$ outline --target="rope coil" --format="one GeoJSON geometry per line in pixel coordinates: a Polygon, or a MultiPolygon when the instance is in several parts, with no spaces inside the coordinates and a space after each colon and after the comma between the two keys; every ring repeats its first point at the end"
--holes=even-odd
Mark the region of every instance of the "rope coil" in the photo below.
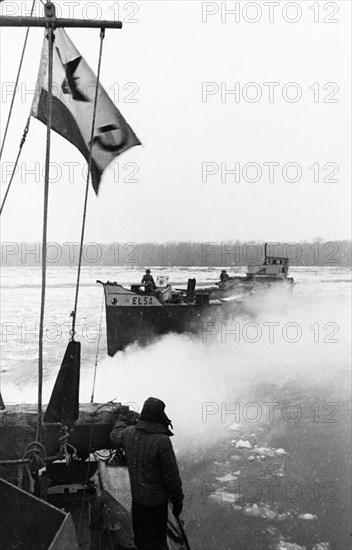
{"type": "Polygon", "coordinates": [[[35,481],[32,473],[39,470],[44,467],[47,459],[47,455],[46,450],[43,444],[39,441],[35,441],[28,444],[24,452],[22,462],[19,467],[18,476],[18,487],[22,488],[24,470],[25,468],[29,481],[29,491],[32,495],[34,493],[34,489],[35,481]]]}
{"type": "Polygon", "coordinates": [[[68,443],[68,439],[70,435],[69,431],[67,426],[63,425],[62,430],[64,432],[62,436],[59,438],[59,442],[60,446],[59,456],[64,457],[67,465],[71,462],[72,458],[76,458],[77,456],[77,450],[75,447],[68,443]],[[68,449],[71,449],[71,454],[68,449]]]}

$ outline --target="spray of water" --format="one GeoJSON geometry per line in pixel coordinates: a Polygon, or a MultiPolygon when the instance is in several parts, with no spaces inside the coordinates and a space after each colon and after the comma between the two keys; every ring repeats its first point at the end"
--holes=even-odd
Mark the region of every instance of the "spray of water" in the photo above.
{"type": "MultiPolygon", "coordinates": [[[[168,416],[173,420],[176,447],[181,451],[194,447],[213,445],[216,440],[223,435],[229,424],[236,422],[239,418],[226,412],[239,403],[241,407],[253,400],[253,389],[263,384],[279,387],[290,382],[298,383],[305,387],[307,392],[329,386],[335,388],[337,400],[349,386],[351,317],[348,298],[339,295],[322,297],[295,292],[291,294],[273,290],[246,300],[245,312],[234,309],[233,319],[204,325],[202,333],[197,336],[168,334],[144,348],[134,345],[110,358],[104,358],[98,365],[95,402],[104,402],[115,399],[139,411],[145,399],[150,396],[160,397],[166,404],[168,416]]],[[[22,384],[7,380],[4,398],[7,403],[35,403],[37,399],[36,376],[22,384]]],[[[93,361],[82,349],[82,366],[80,402],[89,402],[92,391],[93,361]]],[[[54,373],[44,381],[43,401],[48,403],[55,379],[54,373]]]]}
{"type": "MultiPolygon", "coordinates": [[[[189,449],[190,445],[212,445],[224,432],[226,425],[235,421],[235,416],[223,412],[234,407],[234,403],[240,403],[241,407],[251,400],[253,387],[264,383],[279,386],[291,381],[312,389],[333,384],[343,389],[348,378],[350,321],[348,302],[342,298],[315,298],[299,295],[288,298],[286,294],[274,290],[247,301],[246,308],[252,315],[240,314],[224,324],[218,323],[205,326],[202,334],[195,336],[168,334],[145,348],[133,346],[111,358],[104,359],[99,366],[95,397],[97,401],[116,399],[138,410],[148,396],[160,397],[167,405],[167,413],[173,421],[176,447],[181,451],[189,449]]],[[[87,378],[82,385],[82,400],[88,399],[91,389],[91,381],[87,378]]]]}

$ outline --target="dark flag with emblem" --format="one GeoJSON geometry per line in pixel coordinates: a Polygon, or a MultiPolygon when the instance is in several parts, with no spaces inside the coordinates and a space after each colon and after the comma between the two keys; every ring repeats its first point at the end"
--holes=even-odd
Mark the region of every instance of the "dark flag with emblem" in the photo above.
{"type": "MultiPolygon", "coordinates": [[[[89,155],[95,94],[97,79],[93,72],[77,50],[64,30],[60,28],[55,31],[53,66],[53,118],[52,129],[76,146],[88,162],[89,155]]],[[[92,151],[92,181],[95,192],[98,193],[99,186],[102,173],[114,158],[131,147],[142,144],[100,84],[99,85],[95,130],[92,151]]],[[[43,46],[35,97],[32,107],[31,114],[45,124],[47,123],[48,73],[48,45],[45,37],[43,46]]]]}

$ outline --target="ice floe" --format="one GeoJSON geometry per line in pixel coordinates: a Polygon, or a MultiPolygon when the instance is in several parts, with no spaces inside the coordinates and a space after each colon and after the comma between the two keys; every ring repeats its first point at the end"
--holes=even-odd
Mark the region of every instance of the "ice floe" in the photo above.
{"type": "Polygon", "coordinates": [[[235,447],[237,448],[244,449],[251,449],[252,447],[251,443],[247,440],[243,440],[241,439],[235,443],[235,447]]]}
{"type": "Polygon", "coordinates": [[[234,474],[225,474],[225,475],[220,477],[216,477],[216,480],[222,483],[225,483],[237,480],[239,478],[234,474]]]}
{"type": "Polygon", "coordinates": [[[266,447],[255,447],[253,450],[253,452],[260,455],[265,458],[267,457],[272,458],[275,456],[275,449],[271,449],[266,447]]]}
{"type": "Polygon", "coordinates": [[[279,448],[275,450],[275,454],[280,455],[286,455],[287,453],[288,452],[284,450],[286,449],[280,448],[279,448]]]}
{"type": "Polygon", "coordinates": [[[230,493],[225,491],[221,489],[218,489],[208,497],[217,502],[222,503],[228,503],[232,504],[237,502],[241,497],[241,495],[237,493],[230,493]]]}
{"type": "Polygon", "coordinates": [[[298,519],[307,520],[312,520],[317,519],[317,516],[310,513],[306,513],[298,515],[298,519]]]}
{"type": "Polygon", "coordinates": [[[278,515],[278,513],[267,505],[268,504],[254,504],[251,506],[246,506],[243,510],[245,514],[249,516],[260,517],[266,519],[272,520],[276,518],[278,515]]]}
{"type": "Polygon", "coordinates": [[[295,543],[285,542],[287,541],[280,540],[273,548],[273,550],[306,550],[306,548],[305,546],[301,546],[295,543]]]}

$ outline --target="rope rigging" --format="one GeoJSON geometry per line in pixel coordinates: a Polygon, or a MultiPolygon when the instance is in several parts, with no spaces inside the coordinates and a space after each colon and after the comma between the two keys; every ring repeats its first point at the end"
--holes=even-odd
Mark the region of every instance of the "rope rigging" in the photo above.
{"type": "Polygon", "coordinates": [[[90,179],[92,167],[92,152],[96,118],[97,107],[99,88],[101,67],[103,48],[103,43],[105,36],[105,30],[103,27],[100,32],[100,46],[96,85],[95,94],[93,115],[91,131],[91,135],[89,153],[88,171],[86,181],[85,197],[84,202],[82,225],[81,234],[79,257],[77,277],[75,299],[73,312],[71,313],[72,321],[71,338],[74,339],[75,333],[75,328],[77,311],[80,280],[84,241],[86,220],[89,188],[90,179]]]}
{"type": "Polygon", "coordinates": [[[5,206],[6,200],[11,187],[12,182],[14,178],[19,160],[21,153],[29,131],[29,128],[31,119],[31,115],[29,115],[24,129],[22,138],[20,144],[19,149],[15,163],[12,172],[11,177],[2,202],[0,210],[0,215],[2,214],[4,206],[5,206]]]}
{"type": "MultiPolygon", "coordinates": [[[[6,141],[9,126],[16,96],[16,93],[23,63],[25,52],[28,40],[29,32],[30,28],[28,26],[26,33],[23,47],[18,70],[15,84],[13,92],[9,113],[7,120],[3,139],[0,152],[0,161],[2,156],[2,155],[6,141]]],[[[18,153],[13,169],[10,180],[3,199],[0,210],[0,217],[2,213],[11,187],[17,167],[22,150],[24,144],[29,130],[30,122],[30,115],[29,115],[23,134],[20,144],[18,153]]],[[[34,10],[36,0],[33,0],[30,16],[32,17],[34,10]]]]}
{"type": "Polygon", "coordinates": [[[46,290],[46,275],[47,253],[47,237],[48,215],[49,184],[50,168],[50,158],[51,132],[53,111],[52,100],[53,68],[53,46],[55,37],[53,27],[48,22],[47,29],[48,47],[49,51],[48,70],[48,100],[47,123],[46,155],[45,166],[44,204],[43,215],[42,259],[42,278],[41,301],[40,321],[39,332],[39,348],[38,371],[38,408],[37,429],[36,440],[41,441],[42,419],[42,397],[43,375],[43,347],[44,325],[45,304],[46,290]]]}
{"type": "MultiPolygon", "coordinates": [[[[0,152],[0,159],[1,159],[5,144],[8,130],[11,118],[15,100],[19,79],[21,71],[28,39],[30,27],[28,27],[26,33],[23,47],[21,56],[18,70],[15,84],[13,92],[12,97],[8,118],[6,124],[3,140],[0,152]]],[[[33,0],[32,6],[30,14],[30,17],[32,17],[34,10],[36,0],[33,0]]]]}
{"type": "MultiPolygon", "coordinates": [[[[34,481],[33,472],[45,466],[45,463],[60,458],[65,458],[67,464],[76,454],[76,449],[68,443],[69,433],[67,426],[62,425],[62,435],[59,439],[60,450],[58,455],[54,457],[47,457],[45,448],[42,443],[43,421],[42,415],[43,371],[44,356],[43,351],[44,323],[46,294],[47,246],[50,163],[51,135],[53,116],[52,94],[53,90],[53,55],[55,38],[53,21],[48,21],[46,25],[48,46],[48,86],[47,119],[44,195],[42,239],[42,278],[39,335],[38,370],[38,393],[36,433],[35,440],[27,446],[22,459],[11,461],[0,461],[4,463],[20,464],[18,476],[18,486],[22,485],[23,475],[26,471],[29,480],[30,492],[34,493],[34,481]]],[[[71,334],[71,340],[74,340],[83,253],[89,189],[93,162],[92,153],[97,111],[100,77],[105,29],[101,27],[100,34],[100,48],[96,84],[89,151],[88,168],[85,191],[79,257],[77,277],[71,334]]],[[[31,115],[29,115],[24,129],[17,156],[0,210],[1,215],[12,184],[19,160],[30,126],[31,115]]],[[[13,108],[29,32],[28,27],[23,49],[3,141],[0,154],[0,159],[3,152],[13,108]]],[[[97,346],[91,402],[93,403],[96,378],[104,301],[102,301],[100,320],[99,336],[97,346]]],[[[90,431],[89,450],[91,452],[94,423],[92,422],[90,431]]],[[[35,6],[35,0],[33,0],[31,17],[35,6]]],[[[90,457],[89,453],[87,472],[88,477],[90,457]]],[[[84,490],[83,507],[86,495],[84,490]]],[[[39,0],[45,5],[43,0],[39,0]]]]}
{"type": "MultiPolygon", "coordinates": [[[[58,455],[48,457],[44,443],[46,437],[43,426],[44,421],[42,397],[43,391],[44,341],[44,329],[46,294],[47,266],[47,248],[50,172],[51,133],[53,121],[53,79],[54,63],[53,56],[55,40],[55,8],[49,0],[39,0],[45,7],[45,22],[43,17],[41,27],[46,25],[48,49],[48,63],[47,67],[48,83],[47,108],[47,121],[44,190],[42,236],[42,270],[38,363],[38,389],[36,431],[35,440],[27,446],[21,459],[0,461],[0,465],[19,465],[18,474],[18,487],[22,486],[24,475],[27,474],[29,485],[29,492],[34,494],[35,484],[38,479],[39,471],[49,463],[65,458],[67,466],[73,460],[84,461],[86,457],[79,453],[68,441],[71,434],[72,425],[61,424],[61,435],[57,437],[59,445],[58,455]]],[[[93,160],[92,156],[97,113],[103,46],[105,35],[105,28],[101,27],[100,32],[100,46],[91,131],[91,137],[89,147],[88,169],[85,190],[79,256],[74,305],[70,338],[71,343],[75,338],[75,330],[86,224],[89,188],[92,177],[93,160]]],[[[94,411],[90,428],[88,461],[83,493],[82,505],[79,518],[78,535],[81,531],[84,507],[90,497],[89,493],[90,463],[95,452],[93,438],[96,416],[102,405],[94,411]]],[[[0,209],[1,216],[17,169],[20,156],[30,128],[31,115],[29,115],[24,129],[17,156],[5,194],[0,209]]],[[[0,153],[0,159],[4,149],[14,105],[21,70],[28,39],[29,31],[28,26],[23,49],[0,153]]],[[[94,403],[94,397],[104,304],[103,298],[101,306],[99,332],[96,352],[91,402],[94,403]]],[[[108,525],[108,515],[109,509],[104,501],[103,510],[104,514],[104,522],[109,538],[109,548],[114,548],[114,543],[108,525]]],[[[32,1],[31,17],[33,14],[36,0],[32,1]]],[[[33,21],[26,19],[26,25],[33,25],[33,21]]],[[[64,20],[57,20],[63,27],[64,20]]],[[[122,28],[120,24],[110,28],[122,28]]],[[[85,21],[81,20],[81,26],[85,26],[85,21]]],[[[78,410],[78,397],[75,401],[78,410]]],[[[80,346],[79,342],[71,345],[80,346]]]]}
{"type": "Polygon", "coordinates": [[[92,392],[91,397],[91,403],[95,402],[94,401],[94,394],[96,381],[96,377],[98,361],[99,351],[99,347],[101,336],[101,331],[102,319],[104,303],[104,295],[102,299],[102,300],[100,316],[99,330],[99,334],[98,338],[96,355],[93,382],[92,392]]]}

